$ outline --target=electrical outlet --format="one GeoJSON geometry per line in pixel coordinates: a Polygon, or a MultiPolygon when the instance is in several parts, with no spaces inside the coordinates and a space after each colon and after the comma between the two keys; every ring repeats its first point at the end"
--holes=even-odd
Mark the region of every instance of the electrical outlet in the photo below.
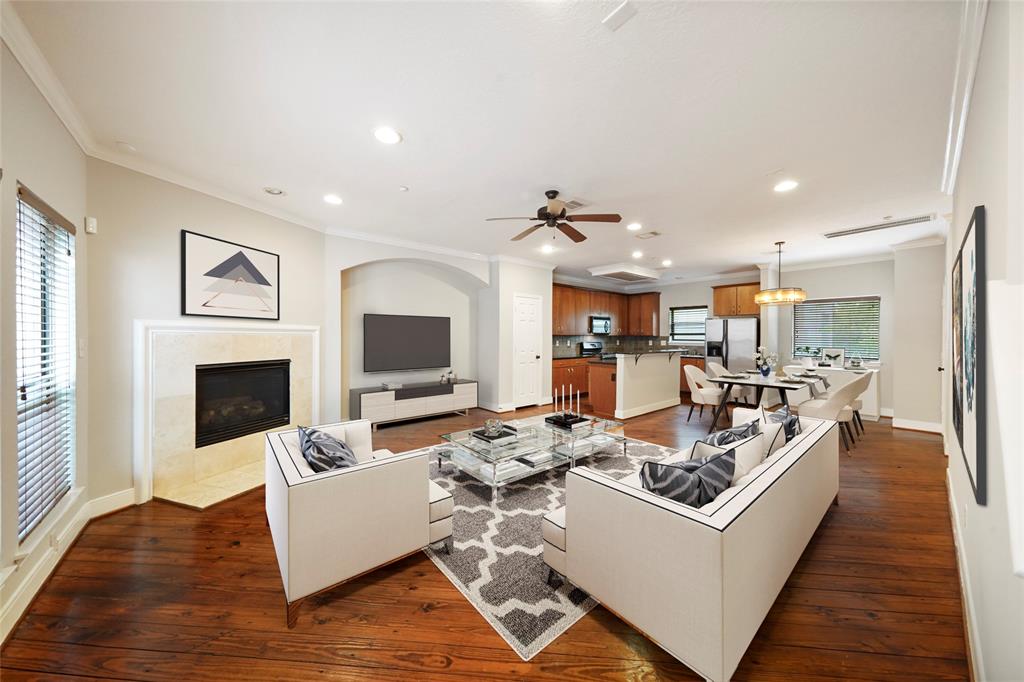
{"type": "Polygon", "coordinates": [[[648,342],[649,347],[652,346],[653,346],[653,340],[651,339],[649,339],[648,342]]]}

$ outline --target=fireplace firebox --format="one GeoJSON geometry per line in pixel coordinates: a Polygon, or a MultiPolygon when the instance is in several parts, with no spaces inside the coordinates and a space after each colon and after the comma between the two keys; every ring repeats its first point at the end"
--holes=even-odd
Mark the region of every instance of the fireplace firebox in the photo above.
{"type": "Polygon", "coordinates": [[[196,365],[196,411],[195,416],[196,448],[202,447],[288,424],[290,420],[290,359],[277,360],[196,365]]]}

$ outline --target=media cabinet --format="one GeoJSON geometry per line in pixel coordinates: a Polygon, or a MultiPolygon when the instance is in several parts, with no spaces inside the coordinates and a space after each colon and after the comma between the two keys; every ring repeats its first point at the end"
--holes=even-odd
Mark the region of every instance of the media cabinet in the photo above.
{"type": "Polygon", "coordinates": [[[453,383],[432,382],[408,384],[399,389],[389,390],[382,386],[350,389],[349,419],[368,419],[376,431],[377,424],[452,412],[467,411],[478,406],[477,381],[461,379],[453,383]]]}

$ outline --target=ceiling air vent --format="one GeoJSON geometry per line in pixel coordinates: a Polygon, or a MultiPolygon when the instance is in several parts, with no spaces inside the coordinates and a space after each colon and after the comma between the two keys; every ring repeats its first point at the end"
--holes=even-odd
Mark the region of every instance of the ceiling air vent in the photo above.
{"type": "Polygon", "coordinates": [[[644,240],[651,239],[656,237],[661,236],[662,233],[655,231],[650,231],[635,235],[636,238],[644,240]]]}
{"type": "Polygon", "coordinates": [[[657,281],[660,275],[657,271],[634,264],[624,263],[620,263],[610,265],[597,267],[589,269],[590,274],[595,277],[600,277],[617,281],[629,283],[652,281],[657,281]]]}
{"type": "Polygon", "coordinates": [[[933,213],[904,219],[892,220],[880,223],[853,228],[827,233],[823,236],[827,238],[835,238],[892,228],[923,223],[936,219],[933,213]]]}
{"type": "Polygon", "coordinates": [[[571,213],[587,205],[584,202],[577,199],[573,199],[565,202],[565,206],[567,210],[567,212],[571,213]]]}

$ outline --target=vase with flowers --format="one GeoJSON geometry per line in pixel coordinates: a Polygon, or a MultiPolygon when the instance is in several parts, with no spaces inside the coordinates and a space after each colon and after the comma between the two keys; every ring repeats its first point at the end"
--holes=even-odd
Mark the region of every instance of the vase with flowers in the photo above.
{"type": "Polygon", "coordinates": [[[767,377],[777,362],[778,358],[776,353],[768,351],[767,347],[763,346],[759,346],[753,359],[756,367],[763,377],[767,377]]]}

